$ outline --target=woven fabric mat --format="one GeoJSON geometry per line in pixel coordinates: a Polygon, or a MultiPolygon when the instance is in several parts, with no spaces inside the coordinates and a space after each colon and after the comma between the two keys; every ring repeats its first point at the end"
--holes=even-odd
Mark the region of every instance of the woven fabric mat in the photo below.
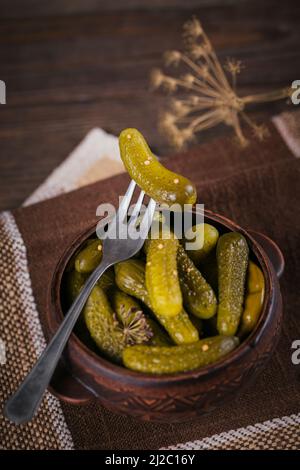
{"type": "MultiPolygon", "coordinates": [[[[5,449],[155,449],[160,448],[183,449],[241,449],[300,448],[300,426],[299,369],[291,362],[291,343],[300,337],[299,299],[295,287],[300,282],[299,257],[300,253],[299,238],[300,221],[299,206],[300,147],[299,142],[299,116],[295,113],[277,117],[273,122],[286,142],[280,136],[273,124],[269,125],[271,137],[263,143],[254,142],[242,153],[228,137],[195,148],[166,162],[169,167],[192,178],[197,186],[200,201],[209,208],[232,218],[243,226],[262,231],[273,238],[282,247],[288,266],[281,282],[284,301],[284,324],[281,340],[272,359],[258,379],[232,403],[194,422],[179,425],[144,423],[132,418],[111,413],[96,402],[80,407],[63,404],[47,391],[38,415],[29,423],[21,426],[13,425],[0,415],[0,446],[5,449]]],[[[95,128],[67,159],[25,203],[27,207],[0,214],[0,407],[26,374],[46,344],[43,329],[44,316],[47,300],[47,288],[57,261],[67,245],[86,227],[96,220],[96,206],[102,202],[116,202],[128,185],[128,176],[122,173],[116,138],[95,128]]]]}

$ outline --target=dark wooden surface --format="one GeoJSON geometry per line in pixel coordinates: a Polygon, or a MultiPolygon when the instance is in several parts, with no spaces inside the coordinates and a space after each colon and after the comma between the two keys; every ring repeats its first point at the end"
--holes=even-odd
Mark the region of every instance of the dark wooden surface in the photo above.
{"type": "MultiPolygon", "coordinates": [[[[289,84],[300,77],[300,2],[287,0],[208,0],[204,1],[188,0],[105,1],[87,0],[55,0],[51,2],[43,0],[0,0],[0,78],[7,84],[7,105],[0,105],[0,210],[17,207],[68,154],[92,127],[99,126],[117,135],[123,127],[136,126],[144,132],[156,152],[169,155],[172,150],[163,137],[158,133],[156,124],[159,111],[165,107],[166,99],[162,93],[150,94],[148,79],[151,68],[160,65],[163,51],[180,47],[182,23],[194,14],[200,18],[222,61],[228,56],[243,60],[246,67],[239,79],[240,94],[271,89],[289,84]]],[[[265,119],[280,109],[280,105],[269,105],[254,111],[259,119],[265,119]]],[[[213,138],[224,130],[216,129],[201,136],[202,141],[213,138]]]]}

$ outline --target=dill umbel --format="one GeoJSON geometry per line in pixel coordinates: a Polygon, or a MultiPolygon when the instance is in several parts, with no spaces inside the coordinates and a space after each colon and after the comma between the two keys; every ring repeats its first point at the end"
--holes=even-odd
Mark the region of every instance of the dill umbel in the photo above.
{"type": "Polygon", "coordinates": [[[172,66],[184,65],[187,69],[186,73],[178,77],[168,75],[158,68],[151,71],[151,83],[153,88],[161,88],[170,94],[185,90],[184,96],[171,99],[170,107],[160,118],[159,127],[174,147],[181,148],[194,138],[197,133],[222,123],[232,127],[239,143],[243,147],[247,146],[248,141],[244,135],[241,126],[242,120],[251,128],[255,137],[262,140],[269,134],[265,125],[255,123],[245,112],[245,107],[250,104],[268,102],[288,98],[292,92],[289,87],[269,92],[239,97],[236,91],[237,76],[243,68],[242,62],[229,58],[223,68],[220,63],[214,50],[198,19],[193,18],[183,25],[183,34],[185,46],[185,52],[175,50],[166,52],[164,56],[164,62],[167,67],[172,66]]]}

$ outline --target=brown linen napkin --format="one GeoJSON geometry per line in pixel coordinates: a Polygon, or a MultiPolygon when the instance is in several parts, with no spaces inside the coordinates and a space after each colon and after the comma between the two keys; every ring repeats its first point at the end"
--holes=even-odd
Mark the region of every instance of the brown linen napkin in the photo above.
{"type": "MultiPolygon", "coordinates": [[[[272,237],[282,247],[287,263],[287,268],[281,282],[283,294],[285,319],[281,341],[271,361],[255,383],[245,391],[231,404],[226,405],[214,413],[187,424],[161,424],[145,423],[111,413],[96,402],[80,407],[62,404],[64,415],[76,448],[96,449],[143,449],[170,446],[181,448],[180,443],[191,441],[201,442],[209,436],[225,432],[227,436],[213,447],[232,448],[299,448],[300,443],[298,418],[291,415],[299,412],[299,370],[291,363],[291,345],[293,340],[300,338],[299,301],[295,288],[300,279],[298,260],[300,254],[299,237],[300,220],[299,207],[299,185],[300,161],[293,158],[275,131],[271,126],[272,138],[262,144],[253,143],[243,154],[227,138],[216,141],[211,145],[202,146],[168,161],[167,166],[193,179],[199,191],[199,202],[204,202],[207,208],[217,211],[234,219],[243,226],[262,231],[272,237]],[[256,427],[252,425],[269,419],[270,423],[256,427]],[[278,422],[287,424],[284,428],[277,426],[275,418],[281,418],[278,422]],[[229,430],[244,429],[235,435],[229,430]],[[254,433],[245,427],[250,425],[255,428],[254,433]]],[[[47,291],[54,268],[61,254],[74,237],[95,220],[96,206],[102,202],[117,202],[119,194],[123,194],[129,182],[127,175],[120,175],[53,199],[14,211],[13,215],[26,247],[27,256],[34,298],[43,324],[47,298],[47,291]]],[[[13,447],[10,441],[18,434],[18,443],[23,441],[29,425],[17,429],[5,420],[2,429],[11,434],[2,438],[6,447],[13,447]]],[[[58,447],[54,441],[43,441],[49,425],[44,416],[35,418],[45,425],[41,432],[42,446],[50,448],[58,447]]],[[[10,377],[6,375],[7,396],[11,388],[10,377]]],[[[184,448],[203,448],[195,443],[184,448]]],[[[24,376],[26,370],[18,370],[18,377],[24,376]]]]}

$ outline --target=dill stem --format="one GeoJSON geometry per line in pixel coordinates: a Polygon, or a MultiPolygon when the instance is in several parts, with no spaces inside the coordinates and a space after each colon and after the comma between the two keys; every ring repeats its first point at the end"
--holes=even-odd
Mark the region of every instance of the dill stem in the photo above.
{"type": "Polygon", "coordinates": [[[230,85],[224,72],[223,68],[222,68],[214,50],[205,32],[203,30],[203,38],[207,45],[209,46],[210,52],[211,53],[206,56],[209,58],[210,63],[214,63],[212,69],[214,69],[216,78],[220,79],[225,87],[228,89],[231,89],[230,85]]]}
{"type": "Polygon", "coordinates": [[[281,89],[269,92],[255,94],[246,96],[241,98],[244,104],[259,103],[270,102],[275,101],[289,97],[290,93],[290,92],[289,88],[283,88],[281,89]]]}
{"type": "Polygon", "coordinates": [[[200,117],[194,119],[191,123],[191,127],[195,130],[196,130],[197,126],[204,124],[207,122],[214,122],[216,119],[220,121],[219,122],[223,120],[223,118],[218,111],[219,110],[213,110],[215,111],[210,111],[201,115],[200,117]]]}
{"type": "Polygon", "coordinates": [[[204,94],[205,95],[215,98],[219,98],[223,95],[211,89],[209,89],[201,82],[196,79],[195,80],[196,84],[190,83],[185,82],[184,80],[178,79],[176,81],[178,85],[179,85],[184,88],[191,89],[204,94]]]}
{"type": "Polygon", "coordinates": [[[222,85],[216,81],[212,75],[208,72],[208,75],[206,76],[203,75],[203,72],[200,66],[195,63],[188,57],[184,54],[182,54],[182,59],[194,72],[200,76],[204,77],[203,78],[212,89],[216,88],[219,90],[217,91],[222,91],[222,85]]]}

